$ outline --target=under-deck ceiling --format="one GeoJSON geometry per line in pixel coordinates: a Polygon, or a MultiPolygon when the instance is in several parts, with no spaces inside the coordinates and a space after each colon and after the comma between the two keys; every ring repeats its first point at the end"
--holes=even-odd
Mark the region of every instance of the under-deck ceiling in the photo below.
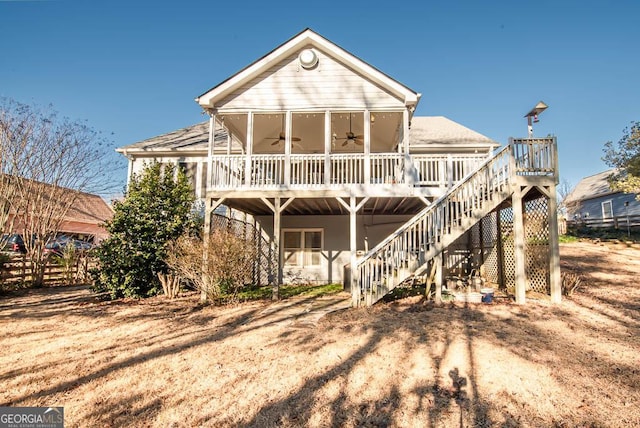
{"type": "MultiPolygon", "coordinates": [[[[392,198],[370,198],[358,212],[359,215],[407,215],[416,214],[426,206],[424,202],[418,198],[412,197],[396,197],[392,198]]],[[[296,198],[286,207],[282,214],[285,215],[346,215],[349,213],[342,204],[335,198],[296,198]]],[[[261,199],[253,198],[237,198],[233,199],[225,199],[223,203],[231,208],[240,210],[253,215],[271,215],[272,211],[261,199]]],[[[287,199],[282,197],[281,202],[284,203],[287,199]]],[[[363,198],[357,198],[358,204],[363,198]]],[[[348,197],[344,201],[349,203],[348,197]]],[[[273,204],[273,199],[268,200],[273,204]]]]}

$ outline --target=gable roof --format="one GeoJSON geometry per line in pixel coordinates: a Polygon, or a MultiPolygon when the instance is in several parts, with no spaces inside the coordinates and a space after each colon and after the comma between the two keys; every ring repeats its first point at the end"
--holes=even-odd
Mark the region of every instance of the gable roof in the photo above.
{"type": "Polygon", "coordinates": [[[618,192],[612,190],[608,180],[609,177],[617,171],[615,169],[612,169],[590,176],[583,178],[575,187],[567,197],[565,203],[568,204],[574,203],[582,200],[595,198],[601,196],[602,196],[618,192]]]}
{"type": "Polygon", "coordinates": [[[406,106],[416,106],[421,95],[372,66],[310,29],[307,28],[292,38],[238,72],[196,98],[197,102],[204,108],[215,108],[215,103],[260,74],[298,50],[310,45],[329,53],[333,57],[387,90],[404,101],[406,106]]]}
{"type": "MultiPolygon", "coordinates": [[[[414,116],[411,121],[410,136],[410,147],[421,148],[434,148],[442,149],[453,146],[465,148],[477,148],[481,149],[494,148],[501,144],[481,134],[443,116],[414,116]]],[[[208,149],[209,127],[210,122],[206,121],[151,138],[126,146],[116,149],[117,152],[127,155],[129,153],[173,153],[194,152],[205,155],[208,149]]],[[[227,134],[221,128],[216,131],[215,147],[226,150],[227,142],[227,134]]],[[[231,146],[239,150],[238,145],[231,146]]]]}
{"type": "Polygon", "coordinates": [[[449,147],[453,145],[459,145],[471,148],[495,148],[501,144],[485,136],[462,125],[443,116],[414,116],[411,121],[410,136],[410,147],[423,148],[440,148],[449,147]]]}

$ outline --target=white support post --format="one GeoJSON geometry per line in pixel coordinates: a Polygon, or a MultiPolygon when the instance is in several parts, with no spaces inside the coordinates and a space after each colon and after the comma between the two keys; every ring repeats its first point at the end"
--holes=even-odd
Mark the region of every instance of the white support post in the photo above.
{"type": "Polygon", "coordinates": [[[272,300],[279,300],[279,286],[283,280],[283,275],[282,260],[283,262],[282,252],[280,246],[281,224],[281,200],[279,196],[274,199],[273,211],[274,210],[274,226],[273,240],[275,248],[277,252],[277,262],[278,260],[277,269],[277,279],[272,288],[272,300]]]}
{"type": "Polygon", "coordinates": [[[369,110],[365,110],[364,113],[364,184],[371,184],[371,155],[370,157],[371,149],[371,134],[370,130],[371,124],[371,115],[369,110]]]}
{"type": "Polygon", "coordinates": [[[279,299],[279,286],[283,281],[283,254],[280,248],[281,222],[281,214],[286,208],[295,198],[289,198],[283,202],[282,202],[280,197],[276,197],[273,204],[267,199],[263,197],[261,199],[274,214],[274,221],[272,242],[275,250],[277,253],[277,261],[278,261],[276,281],[272,285],[272,299],[275,300],[279,299]]]}
{"type": "Polygon", "coordinates": [[[131,182],[133,174],[133,164],[134,160],[132,156],[129,155],[128,158],[128,162],[127,181],[127,189],[128,187],[130,182],[131,182]]]}
{"type": "Polygon", "coordinates": [[[549,223],[549,255],[550,287],[551,301],[554,303],[561,303],[562,295],[562,290],[560,264],[558,226],[557,203],[557,196],[555,186],[550,186],[549,193],[548,213],[549,223]]]}
{"type": "Polygon", "coordinates": [[[325,138],[324,143],[325,148],[324,152],[325,156],[324,163],[324,185],[327,186],[331,183],[331,161],[330,154],[332,149],[332,145],[333,137],[331,131],[331,111],[325,111],[324,130],[324,134],[325,138]]]}
{"type": "Polygon", "coordinates": [[[412,172],[411,159],[409,150],[410,140],[409,142],[410,128],[410,113],[409,109],[404,109],[403,114],[402,140],[402,144],[404,156],[404,182],[408,184],[413,182],[411,176],[412,172]]]}
{"type": "Polygon", "coordinates": [[[350,280],[351,284],[350,285],[352,296],[352,307],[358,307],[360,302],[360,293],[359,282],[357,277],[358,273],[355,268],[356,264],[357,241],[356,230],[357,225],[356,208],[356,198],[352,195],[350,198],[349,210],[350,218],[350,280]]]}
{"type": "Polygon", "coordinates": [[[435,286],[435,296],[434,300],[436,305],[442,304],[442,288],[443,274],[442,276],[443,268],[443,257],[442,252],[439,252],[433,259],[435,270],[434,280],[435,286]]]}
{"type": "Polygon", "coordinates": [[[245,179],[245,184],[248,188],[251,184],[252,178],[252,158],[251,160],[253,149],[253,112],[249,111],[247,114],[247,135],[246,140],[245,179]]]}
{"type": "Polygon", "coordinates": [[[291,147],[292,141],[291,137],[292,131],[292,111],[286,111],[285,116],[285,145],[284,147],[285,151],[284,174],[284,185],[289,186],[291,182],[291,147]]]}
{"type": "MultiPolygon", "coordinates": [[[[211,229],[211,216],[214,209],[225,199],[218,200],[217,204],[213,199],[208,198],[205,191],[205,208],[204,212],[205,216],[204,222],[203,241],[203,246],[202,271],[204,277],[208,260],[208,251],[209,237],[211,229]]],[[[215,139],[215,114],[210,114],[209,127],[208,157],[206,162],[210,164],[213,153],[213,147],[215,139]]],[[[209,286],[206,276],[203,279],[204,288],[201,291],[201,295],[200,300],[204,303],[207,299],[207,290],[209,286]]],[[[211,187],[212,175],[212,167],[207,167],[207,182],[206,186],[207,190],[211,187]]]]}
{"type": "MultiPolygon", "coordinates": [[[[207,167],[207,172],[205,189],[205,193],[204,197],[206,198],[206,194],[208,190],[212,187],[212,179],[213,175],[212,166],[212,157],[214,153],[215,133],[215,114],[210,114],[209,127],[209,133],[208,154],[206,162],[208,166],[207,167]]],[[[206,206],[205,209],[206,212],[206,206]]]]}
{"type": "Polygon", "coordinates": [[[446,175],[447,189],[451,189],[453,185],[453,170],[454,172],[453,166],[453,162],[452,155],[448,153],[447,157],[446,166],[446,175]]]}
{"type": "Polygon", "coordinates": [[[359,278],[358,273],[355,267],[357,260],[357,228],[357,213],[369,199],[369,197],[365,197],[358,203],[356,203],[356,197],[352,196],[351,197],[348,205],[340,196],[335,199],[348,210],[350,217],[350,287],[352,295],[352,306],[355,307],[359,306],[361,298],[361,291],[359,287],[359,278]]]}
{"type": "Polygon", "coordinates": [[[515,274],[515,296],[517,305],[526,303],[526,291],[525,252],[525,234],[524,225],[523,204],[522,199],[524,195],[520,186],[516,186],[512,198],[514,230],[514,252],[515,274]]]}

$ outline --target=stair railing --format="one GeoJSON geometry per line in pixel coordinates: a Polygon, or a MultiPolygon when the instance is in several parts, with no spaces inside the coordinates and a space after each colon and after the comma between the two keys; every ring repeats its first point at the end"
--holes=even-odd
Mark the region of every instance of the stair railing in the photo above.
{"type": "Polygon", "coordinates": [[[424,269],[428,261],[443,250],[482,218],[498,206],[511,193],[510,182],[513,175],[532,175],[555,176],[557,182],[557,151],[555,138],[541,138],[539,139],[511,139],[510,143],[466,176],[445,194],[412,218],[363,256],[356,264],[354,271],[356,292],[360,293],[355,300],[360,304],[372,305],[407,278],[424,269]]]}
{"type": "Polygon", "coordinates": [[[464,223],[477,217],[473,224],[484,215],[483,210],[489,201],[495,200],[497,194],[504,194],[509,189],[511,146],[506,146],[465,177],[445,194],[420,212],[368,252],[357,263],[354,271],[356,275],[355,282],[356,291],[361,295],[356,297],[356,301],[370,305],[377,301],[410,276],[463,232],[464,223]]]}

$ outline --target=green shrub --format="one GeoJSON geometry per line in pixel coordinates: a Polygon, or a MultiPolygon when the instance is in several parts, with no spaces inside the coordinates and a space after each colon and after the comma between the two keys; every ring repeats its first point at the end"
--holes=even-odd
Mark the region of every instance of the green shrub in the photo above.
{"type": "Polygon", "coordinates": [[[176,173],[175,165],[154,163],[145,167],[141,174],[133,177],[123,201],[114,203],[114,218],[105,224],[110,236],[95,251],[100,266],[92,272],[94,283],[94,291],[101,293],[107,292],[111,298],[153,296],[163,291],[157,273],[168,273],[168,267],[165,262],[168,244],[175,240],[194,225],[194,215],[192,211],[194,196],[187,178],[181,170],[176,173]]]}

